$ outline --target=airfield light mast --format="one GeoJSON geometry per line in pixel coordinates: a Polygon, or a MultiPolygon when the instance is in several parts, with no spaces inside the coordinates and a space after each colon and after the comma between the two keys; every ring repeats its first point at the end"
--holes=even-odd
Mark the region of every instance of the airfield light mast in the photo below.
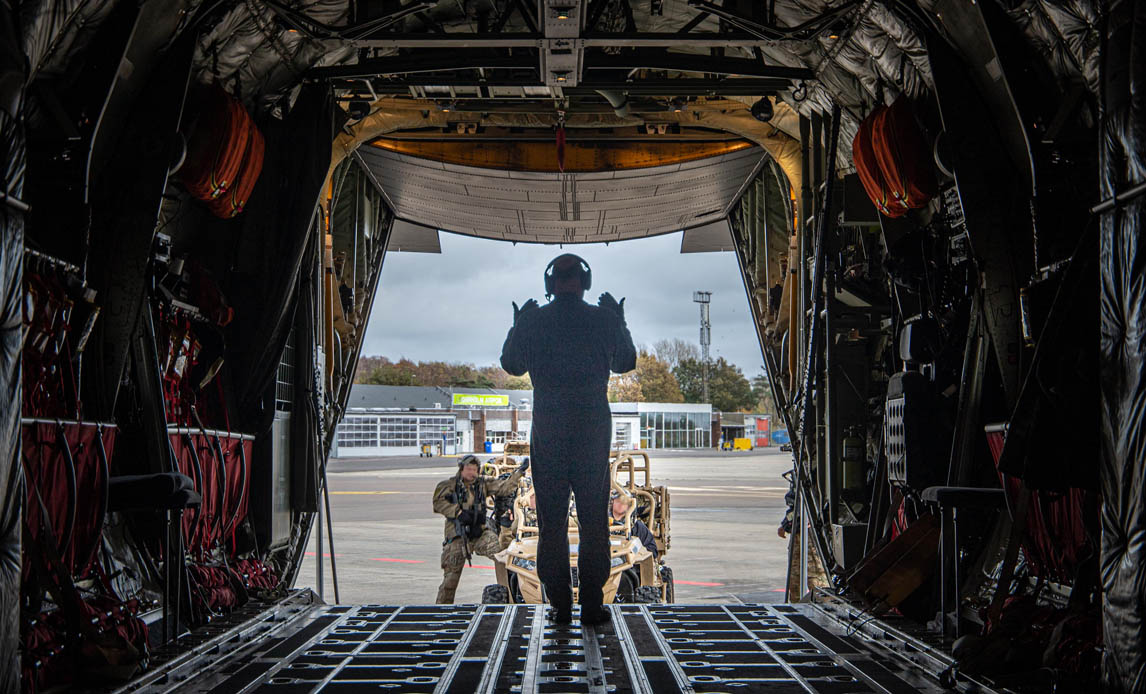
{"type": "Polygon", "coordinates": [[[702,398],[704,402],[709,402],[708,384],[711,336],[710,321],[710,315],[709,311],[712,292],[708,291],[695,291],[692,300],[700,306],[700,342],[702,357],[702,398]]]}

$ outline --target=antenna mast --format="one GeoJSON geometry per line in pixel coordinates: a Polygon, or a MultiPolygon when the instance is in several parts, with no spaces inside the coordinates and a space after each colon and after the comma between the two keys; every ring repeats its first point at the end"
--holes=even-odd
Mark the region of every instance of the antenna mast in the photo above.
{"type": "Polygon", "coordinates": [[[711,336],[710,315],[709,311],[712,292],[706,291],[695,291],[692,300],[700,306],[700,342],[702,357],[702,398],[705,403],[709,401],[708,381],[709,371],[711,336]]]}

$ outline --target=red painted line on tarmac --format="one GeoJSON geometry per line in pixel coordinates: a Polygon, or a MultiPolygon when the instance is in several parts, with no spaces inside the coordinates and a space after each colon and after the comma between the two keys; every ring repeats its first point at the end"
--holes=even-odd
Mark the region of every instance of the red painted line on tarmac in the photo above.
{"type": "MultiPolygon", "coordinates": [[[[425,560],[416,560],[396,558],[370,558],[373,561],[409,564],[416,564],[425,563],[425,560]]],[[[707,587],[716,587],[726,585],[718,582],[704,582],[690,581],[677,579],[675,582],[682,585],[687,585],[707,587]]],[[[496,568],[491,565],[467,565],[467,568],[491,570],[496,568]]],[[[307,552],[308,557],[314,554],[307,552]]],[[[782,590],[772,591],[775,592],[785,592],[782,590]]],[[[336,557],[341,556],[336,554],[336,557]]]]}

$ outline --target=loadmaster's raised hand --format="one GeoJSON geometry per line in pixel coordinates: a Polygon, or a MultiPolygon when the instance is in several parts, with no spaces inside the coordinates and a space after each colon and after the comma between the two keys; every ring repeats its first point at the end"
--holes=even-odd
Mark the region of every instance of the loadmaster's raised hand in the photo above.
{"type": "Polygon", "coordinates": [[[618,303],[610,292],[605,292],[600,295],[598,305],[601,308],[610,310],[618,316],[624,322],[624,309],[625,297],[618,303]]]}
{"type": "Polygon", "coordinates": [[[511,302],[514,310],[514,323],[516,323],[519,317],[529,311],[537,309],[540,306],[536,300],[532,298],[523,303],[520,309],[516,303],[517,302],[511,302]]]}

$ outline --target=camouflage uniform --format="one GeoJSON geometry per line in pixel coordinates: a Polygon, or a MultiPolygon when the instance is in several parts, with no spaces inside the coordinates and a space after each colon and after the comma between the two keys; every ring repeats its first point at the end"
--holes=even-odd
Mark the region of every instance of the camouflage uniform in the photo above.
{"type": "Polygon", "coordinates": [[[489,495],[499,496],[513,493],[521,477],[522,472],[515,472],[504,480],[480,475],[470,486],[463,483],[459,474],[440,482],[435,489],[433,496],[433,511],[445,516],[444,533],[445,537],[441,557],[441,566],[444,576],[435,600],[439,604],[453,604],[457,586],[466,560],[467,541],[470,554],[491,557],[501,549],[499,538],[481,519],[482,533],[476,540],[469,540],[458,535],[454,521],[463,510],[473,508],[484,509],[485,497],[489,495]],[[458,498],[456,491],[460,485],[464,490],[464,498],[458,498]]]}
{"type": "Polygon", "coordinates": [[[506,549],[511,543],[515,537],[516,533],[515,528],[516,522],[514,525],[506,526],[501,526],[498,538],[500,550],[506,549]]]}

